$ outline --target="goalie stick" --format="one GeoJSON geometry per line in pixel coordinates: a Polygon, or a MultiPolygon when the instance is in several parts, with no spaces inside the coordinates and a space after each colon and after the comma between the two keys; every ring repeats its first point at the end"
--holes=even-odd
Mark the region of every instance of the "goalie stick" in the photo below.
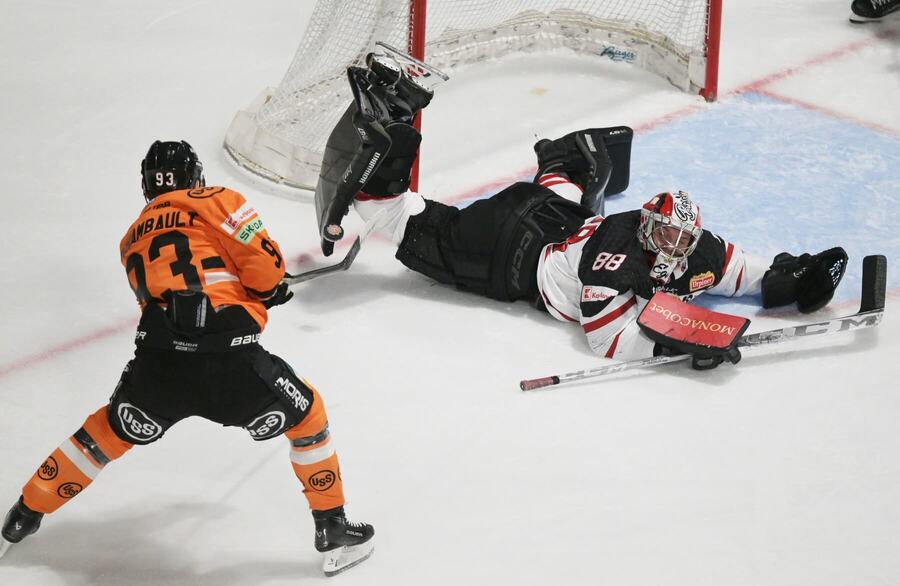
{"type": "Polygon", "coordinates": [[[355,260],[361,248],[362,243],[368,236],[384,212],[384,210],[378,212],[366,222],[343,259],[337,263],[288,276],[281,280],[291,286],[330,274],[347,270],[355,260]]]}
{"type": "MultiPolygon", "coordinates": [[[[860,309],[857,313],[820,322],[789,326],[742,336],[737,345],[741,348],[777,343],[804,337],[863,329],[877,326],[882,320],[884,309],[886,290],[886,258],[882,255],[870,255],[863,259],[862,289],[860,309]]],[[[524,391],[593,378],[637,368],[650,367],[690,359],[689,353],[671,356],[658,356],[635,360],[568,373],[520,381],[519,386],[524,391]]]]}

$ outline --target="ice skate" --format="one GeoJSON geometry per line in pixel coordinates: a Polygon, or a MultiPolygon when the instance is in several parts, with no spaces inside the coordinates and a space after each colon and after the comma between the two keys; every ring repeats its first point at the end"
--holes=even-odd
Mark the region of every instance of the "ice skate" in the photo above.
{"type": "Polygon", "coordinates": [[[374,549],[374,528],[369,524],[349,521],[346,516],[342,506],[328,511],[313,511],[315,523],[315,546],[318,551],[323,553],[323,571],[326,576],[333,576],[358,564],[370,557],[374,549]]]}
{"type": "Polygon", "coordinates": [[[0,539],[0,557],[2,557],[14,543],[18,543],[27,536],[34,533],[39,529],[43,514],[32,510],[24,504],[22,497],[20,497],[16,504],[11,508],[6,517],[2,529],[2,539],[0,539]]]}
{"type": "Polygon", "coordinates": [[[900,0],[853,0],[851,7],[850,21],[856,23],[878,22],[889,14],[896,12],[900,9],[900,0]]]}

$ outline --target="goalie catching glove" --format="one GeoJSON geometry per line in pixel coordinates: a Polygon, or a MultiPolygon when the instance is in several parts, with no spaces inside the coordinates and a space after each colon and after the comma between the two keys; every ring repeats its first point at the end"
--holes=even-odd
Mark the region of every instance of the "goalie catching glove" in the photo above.
{"type": "Polygon", "coordinates": [[[846,270],[848,257],[843,248],[835,247],[814,255],[806,254],[796,257],[786,252],[781,253],[776,256],[770,268],[765,274],[762,281],[762,299],[764,308],[771,308],[796,302],[799,310],[804,313],[809,313],[822,308],[830,301],[846,270]]]}
{"type": "Polygon", "coordinates": [[[713,369],[726,360],[735,364],[740,361],[741,355],[737,345],[741,336],[750,324],[750,319],[711,311],[701,307],[689,305],[671,294],[659,292],[652,297],[638,318],[638,325],[647,336],[656,343],[653,355],[667,355],[688,354],[692,355],[692,368],[699,370],[713,369]]]}

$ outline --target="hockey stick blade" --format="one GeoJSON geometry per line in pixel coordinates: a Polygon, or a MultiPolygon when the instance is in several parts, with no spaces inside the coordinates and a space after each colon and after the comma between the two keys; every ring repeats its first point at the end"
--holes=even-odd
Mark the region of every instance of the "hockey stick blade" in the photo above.
{"type": "Polygon", "coordinates": [[[304,282],[337,272],[344,271],[348,269],[354,261],[360,250],[361,246],[361,237],[357,236],[346,256],[338,263],[290,276],[283,279],[289,286],[304,282]]]}
{"type": "Polygon", "coordinates": [[[343,259],[339,262],[331,265],[292,275],[283,279],[289,286],[304,282],[330,274],[347,270],[351,266],[361,249],[362,243],[372,231],[382,215],[386,213],[385,210],[381,210],[368,220],[361,230],[343,259]]]}
{"type": "Polygon", "coordinates": [[[885,305],[886,289],[886,277],[887,263],[885,255],[868,255],[863,260],[862,287],[862,295],[859,313],[867,312],[877,309],[883,309],[885,305]]]}
{"type": "MultiPolygon", "coordinates": [[[[879,325],[883,316],[886,293],[886,258],[882,255],[872,255],[864,258],[863,269],[860,311],[854,314],[814,323],[789,326],[742,336],[738,344],[742,348],[778,343],[798,338],[870,328],[879,325]]],[[[672,356],[658,356],[624,362],[558,375],[522,380],[519,384],[521,390],[526,391],[565,383],[595,378],[632,369],[650,367],[689,359],[690,355],[683,354],[672,356]]]]}

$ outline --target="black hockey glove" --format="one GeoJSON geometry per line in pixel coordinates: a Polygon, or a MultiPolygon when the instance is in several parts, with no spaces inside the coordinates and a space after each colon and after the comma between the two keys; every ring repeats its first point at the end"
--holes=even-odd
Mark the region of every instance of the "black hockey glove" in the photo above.
{"type": "MultiPolygon", "coordinates": [[[[294,293],[290,291],[288,283],[284,282],[280,282],[276,287],[273,294],[262,302],[265,308],[268,309],[285,303],[293,297],[294,293]]],[[[291,277],[286,272],[285,277],[291,277]]]]}
{"type": "Polygon", "coordinates": [[[845,272],[848,258],[843,248],[837,247],[813,255],[805,254],[796,257],[786,252],[777,255],[770,268],[763,277],[762,286],[763,308],[769,308],[790,304],[796,301],[799,310],[804,313],[809,313],[822,308],[830,301],[845,272]]]}
{"type": "MultiPolygon", "coordinates": [[[[710,370],[715,368],[721,364],[726,360],[733,364],[737,364],[742,358],[740,350],[736,347],[711,354],[692,354],[691,367],[696,370],[710,370]]],[[[653,356],[675,356],[685,354],[682,351],[656,343],[653,352],[653,356]]]]}

